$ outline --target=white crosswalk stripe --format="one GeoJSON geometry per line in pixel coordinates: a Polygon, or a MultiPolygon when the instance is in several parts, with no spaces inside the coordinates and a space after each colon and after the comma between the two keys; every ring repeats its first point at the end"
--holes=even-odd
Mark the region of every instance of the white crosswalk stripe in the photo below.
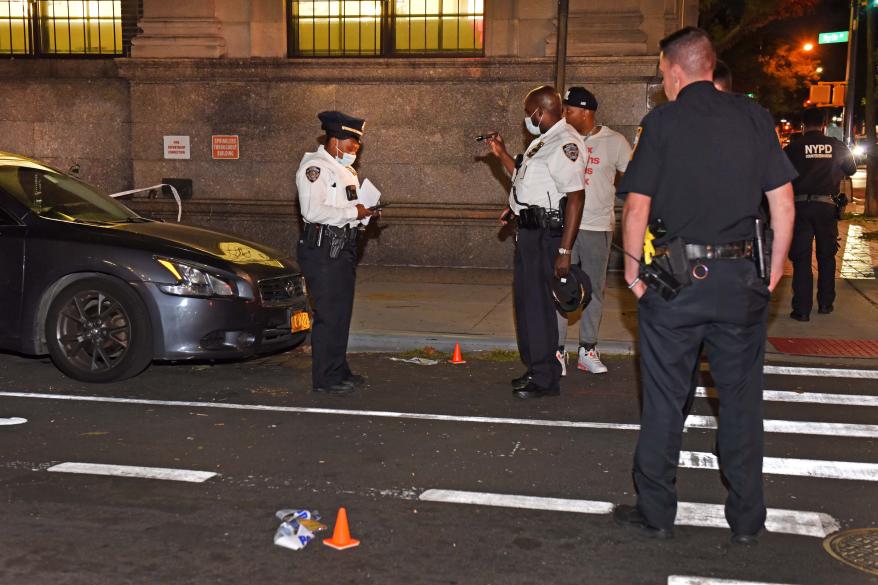
{"type": "Polygon", "coordinates": [[[721,579],[705,577],[683,576],[673,575],[668,578],[667,585],[790,585],[788,584],[761,582],[734,580],[732,579],[721,579]]]}
{"type": "Polygon", "coordinates": [[[48,468],[47,471],[54,472],[110,476],[133,478],[153,479],[201,483],[217,475],[217,473],[191,470],[120,465],[71,462],[65,462],[48,468]]]}
{"type": "MultiPolygon", "coordinates": [[[[819,478],[870,481],[878,481],[878,464],[837,461],[763,457],[763,473],[770,474],[819,478]]],[[[685,468],[719,470],[718,458],[712,453],[681,451],[679,462],[679,466],[685,468]]]]}
{"type": "MultiPolygon", "coordinates": [[[[771,402],[780,402],[850,406],[878,406],[878,396],[851,394],[838,394],[768,390],[763,391],[763,400],[771,402]]],[[[715,388],[697,387],[696,392],[697,397],[717,399],[720,395],[715,388]]]]}

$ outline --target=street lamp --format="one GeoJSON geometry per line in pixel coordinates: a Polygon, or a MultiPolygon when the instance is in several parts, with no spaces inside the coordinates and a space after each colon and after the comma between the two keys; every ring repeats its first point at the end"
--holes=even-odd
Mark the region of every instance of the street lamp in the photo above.
{"type": "Polygon", "coordinates": [[[822,66],[818,66],[815,70],[816,73],[818,74],[822,74],[824,70],[822,66]]]}
{"type": "Polygon", "coordinates": [[[802,46],[803,51],[808,52],[812,51],[814,48],[814,44],[811,42],[807,42],[802,46]]]}

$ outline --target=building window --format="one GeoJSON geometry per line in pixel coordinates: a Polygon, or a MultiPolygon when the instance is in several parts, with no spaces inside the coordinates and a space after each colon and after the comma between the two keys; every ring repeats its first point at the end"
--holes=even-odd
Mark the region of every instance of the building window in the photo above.
{"type": "Polygon", "coordinates": [[[40,56],[47,57],[70,56],[122,56],[128,53],[131,38],[136,32],[136,21],[142,10],[142,0],[0,0],[0,55],[13,56],[40,56]]]}
{"type": "Polygon", "coordinates": [[[288,5],[289,23],[289,56],[325,57],[342,56],[438,55],[482,55],[484,46],[484,0],[290,0],[288,5]]]}

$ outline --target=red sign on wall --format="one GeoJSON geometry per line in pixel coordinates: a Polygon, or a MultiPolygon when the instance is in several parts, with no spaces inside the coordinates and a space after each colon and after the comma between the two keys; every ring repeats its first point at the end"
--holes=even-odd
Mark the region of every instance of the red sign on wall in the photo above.
{"type": "Polygon", "coordinates": [[[212,159],[239,159],[239,135],[212,135],[212,159]]]}

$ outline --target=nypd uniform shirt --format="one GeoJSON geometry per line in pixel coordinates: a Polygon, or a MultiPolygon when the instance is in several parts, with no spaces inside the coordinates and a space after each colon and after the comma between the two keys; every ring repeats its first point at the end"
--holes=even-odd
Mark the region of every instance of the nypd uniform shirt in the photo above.
{"type": "Polygon", "coordinates": [[[354,227],[358,225],[356,204],[360,203],[357,198],[359,183],[356,173],[352,168],[343,166],[321,146],[314,153],[305,153],[296,175],[296,182],[302,216],[306,222],[341,227],[347,226],[354,227]]]}
{"type": "Polygon", "coordinates": [[[785,151],[791,162],[801,175],[793,183],[795,195],[807,195],[830,196],[838,194],[840,183],[845,175],[850,176],[856,172],[856,164],[850,151],[841,141],[825,135],[819,131],[809,131],[789,144],[785,151]]]}
{"type": "Polygon", "coordinates": [[[702,244],[723,244],[752,238],[763,193],[780,187],[796,178],[797,173],[783,152],[777,139],[774,122],[768,111],[746,96],[717,91],[711,81],[699,81],[682,88],[675,101],[658,106],[643,119],[634,148],[632,159],[618,189],[621,198],[632,192],[651,197],[650,222],[660,217],[667,228],[667,239],[682,237],[686,242],[702,244]]]}
{"type": "Polygon", "coordinates": [[[562,119],[546,132],[531,142],[524,154],[522,165],[514,172],[512,191],[509,198],[509,206],[517,216],[523,206],[515,202],[516,197],[523,205],[534,205],[548,209],[558,209],[560,201],[567,193],[583,190],[585,186],[585,148],[581,138],[575,129],[562,119]]]}

